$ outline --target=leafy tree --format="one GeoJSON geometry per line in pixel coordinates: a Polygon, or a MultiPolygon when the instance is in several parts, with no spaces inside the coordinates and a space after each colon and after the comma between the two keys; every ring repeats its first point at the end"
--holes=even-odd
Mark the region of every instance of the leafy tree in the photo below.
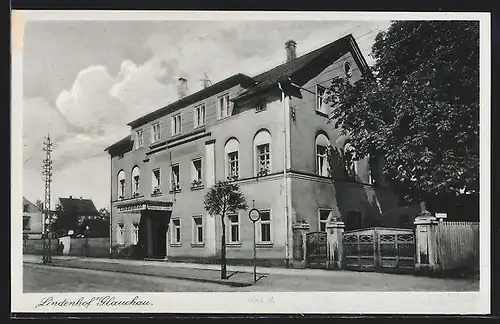
{"type": "Polygon", "coordinates": [[[73,214],[75,213],[66,213],[60,204],[55,205],[55,214],[57,218],[54,223],[53,230],[59,235],[63,235],[67,234],[68,230],[75,230],[78,225],[78,217],[73,214]]]}
{"type": "Polygon", "coordinates": [[[110,217],[110,211],[106,208],[100,208],[98,212],[101,217],[101,218],[105,219],[109,219],[110,217]]]}
{"type": "Polygon", "coordinates": [[[351,136],[350,142],[356,149],[356,160],[367,156],[382,158],[384,176],[398,192],[402,192],[405,204],[433,200],[442,195],[449,196],[478,195],[479,157],[479,23],[474,21],[397,21],[392,23],[388,30],[377,35],[371,52],[376,62],[372,69],[373,74],[354,83],[344,78],[334,79],[329,89],[327,100],[332,107],[332,118],[336,128],[342,128],[343,134],[351,136]]]}
{"type": "Polygon", "coordinates": [[[241,192],[239,186],[236,184],[225,181],[219,181],[213,186],[212,186],[206,194],[204,202],[205,210],[214,217],[220,215],[222,227],[221,250],[221,279],[227,279],[226,262],[226,239],[225,218],[228,212],[237,212],[240,210],[247,210],[248,207],[244,196],[241,192]]]}

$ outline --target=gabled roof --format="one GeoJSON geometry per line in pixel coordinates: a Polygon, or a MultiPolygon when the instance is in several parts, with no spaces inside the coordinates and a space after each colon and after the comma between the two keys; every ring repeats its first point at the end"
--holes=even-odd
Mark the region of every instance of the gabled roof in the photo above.
{"type": "Polygon", "coordinates": [[[60,203],[63,211],[69,213],[75,213],[79,215],[98,215],[99,213],[91,199],[85,199],[75,198],[69,197],[71,198],[59,198],[60,203]]]}
{"type": "Polygon", "coordinates": [[[124,146],[128,144],[132,143],[132,139],[131,135],[129,135],[125,137],[117,142],[116,142],[105,149],[104,151],[112,150],[119,147],[123,145],[124,146]]]}
{"type": "Polygon", "coordinates": [[[239,73],[232,76],[194,93],[183,98],[164,107],[154,111],[131,122],[127,124],[133,128],[140,126],[176,110],[197,102],[205,98],[239,84],[242,84],[246,86],[252,84],[253,80],[249,76],[239,73]]]}
{"type": "Polygon", "coordinates": [[[29,211],[31,213],[41,212],[42,210],[39,209],[38,206],[27,199],[23,196],[23,205],[28,205],[29,211]]]}
{"type": "Polygon", "coordinates": [[[234,101],[249,97],[260,93],[278,84],[279,82],[288,83],[290,79],[295,83],[301,86],[308,81],[328,65],[346,53],[350,50],[364,77],[369,72],[368,66],[361,53],[352,35],[349,34],[341,38],[324,46],[278,66],[254,77],[255,84],[240,93],[240,94],[234,101]]]}

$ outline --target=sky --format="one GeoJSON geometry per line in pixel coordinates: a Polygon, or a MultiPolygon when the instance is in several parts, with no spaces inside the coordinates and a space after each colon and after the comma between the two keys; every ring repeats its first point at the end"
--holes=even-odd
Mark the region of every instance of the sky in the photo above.
{"type": "Polygon", "coordinates": [[[375,61],[369,56],[376,34],[389,28],[390,21],[158,21],[82,21],[69,20],[65,21],[27,21],[24,32],[23,68],[23,195],[32,202],[44,199],[44,183],[42,174],[43,146],[44,137],[50,132],[53,142],[52,207],[58,197],[81,197],[93,200],[97,208],[110,208],[110,158],[105,148],[131,133],[128,122],[177,100],[176,81],[182,73],[188,81],[191,94],[201,89],[204,72],[214,84],[236,73],[256,75],[285,62],[285,41],[292,39],[297,42],[297,56],[302,55],[350,33],[354,36],[369,66],[375,61]]]}

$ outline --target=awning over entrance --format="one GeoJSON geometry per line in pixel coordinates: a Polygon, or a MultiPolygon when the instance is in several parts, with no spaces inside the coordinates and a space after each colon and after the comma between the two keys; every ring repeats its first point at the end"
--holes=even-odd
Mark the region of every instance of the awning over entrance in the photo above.
{"type": "Polygon", "coordinates": [[[121,201],[116,203],[116,208],[117,206],[119,212],[132,213],[140,213],[143,211],[172,211],[172,207],[173,203],[168,201],[151,200],[143,199],[133,199],[135,200],[121,201]]]}

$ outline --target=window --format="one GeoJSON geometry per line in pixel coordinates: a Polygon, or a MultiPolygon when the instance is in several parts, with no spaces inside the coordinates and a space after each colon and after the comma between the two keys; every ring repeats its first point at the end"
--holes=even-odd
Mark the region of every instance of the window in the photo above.
{"type": "Polygon", "coordinates": [[[326,95],[325,97],[326,92],[326,88],[320,85],[317,85],[316,88],[316,110],[326,114],[327,112],[326,106],[327,108],[327,106],[324,101],[325,101],[326,95]]]}
{"type": "Polygon", "coordinates": [[[159,168],[152,170],[152,194],[155,195],[160,195],[161,193],[160,184],[161,186],[161,171],[159,168]]]}
{"type": "Polygon", "coordinates": [[[132,171],[132,183],[133,181],[132,188],[132,197],[138,197],[140,194],[140,171],[138,167],[136,166],[135,166],[132,171]]]}
{"type": "Polygon", "coordinates": [[[23,216],[23,230],[29,230],[31,229],[30,222],[31,217],[29,216],[23,216]]]}
{"type": "Polygon", "coordinates": [[[29,205],[27,204],[23,204],[23,212],[28,213],[29,211],[29,205]]]}
{"type": "Polygon", "coordinates": [[[362,216],[361,212],[357,211],[349,211],[347,214],[346,230],[350,230],[361,229],[362,227],[362,216]]]}
{"type": "Polygon", "coordinates": [[[180,219],[172,219],[172,235],[171,244],[176,245],[174,244],[180,245],[181,243],[181,234],[180,219]]]}
{"type": "Polygon", "coordinates": [[[180,113],[172,117],[172,135],[177,135],[181,133],[181,115],[180,113]]]}
{"type": "Polygon", "coordinates": [[[315,145],[316,143],[316,173],[321,176],[325,176],[325,177],[329,176],[329,171],[328,154],[327,154],[330,143],[327,137],[323,134],[319,134],[316,138],[315,145]]]}
{"type": "Polygon", "coordinates": [[[138,243],[139,239],[139,223],[138,221],[134,221],[132,225],[132,244],[135,245],[138,243]]]}
{"type": "Polygon", "coordinates": [[[136,139],[135,141],[136,149],[142,148],[143,146],[143,131],[142,129],[138,129],[137,131],[136,129],[136,139]]]}
{"type": "Polygon", "coordinates": [[[230,214],[232,215],[228,215],[229,223],[228,243],[231,244],[236,244],[240,242],[240,236],[239,215],[237,214],[230,214]]]}
{"type": "Polygon", "coordinates": [[[263,111],[267,109],[267,102],[264,101],[264,102],[259,103],[256,107],[256,112],[258,112],[263,111]]]}
{"type": "Polygon", "coordinates": [[[180,189],[180,175],[179,166],[177,163],[176,165],[172,165],[171,170],[171,191],[179,191],[180,189]]]}
{"type": "Polygon", "coordinates": [[[117,226],[117,244],[124,244],[124,224],[122,223],[118,223],[117,226]]]}
{"type": "Polygon", "coordinates": [[[239,141],[233,138],[228,141],[225,146],[226,169],[226,177],[230,180],[235,180],[239,178],[239,141]]]}
{"type": "Polygon", "coordinates": [[[197,106],[194,110],[194,122],[195,128],[205,125],[205,104],[204,104],[197,106]]]}
{"type": "Polygon", "coordinates": [[[272,243],[271,230],[271,215],[269,210],[260,210],[260,218],[258,222],[259,223],[258,228],[258,242],[261,243],[268,244],[272,243]]]}
{"type": "Polygon", "coordinates": [[[265,130],[261,130],[255,137],[254,140],[256,168],[255,172],[257,176],[263,176],[269,174],[271,171],[271,149],[270,151],[271,136],[269,132],[265,130]]]}
{"type": "Polygon", "coordinates": [[[152,130],[153,138],[153,142],[156,142],[160,140],[161,139],[160,124],[159,122],[156,122],[152,124],[152,130]]]}
{"type": "Polygon", "coordinates": [[[344,65],[344,72],[347,77],[351,77],[352,75],[352,70],[351,66],[349,62],[345,62],[344,65]]]}
{"type": "Polygon", "coordinates": [[[221,119],[229,116],[229,108],[230,104],[229,99],[229,94],[228,94],[218,97],[217,101],[218,103],[218,115],[219,119],[221,119]]]}
{"type": "Polygon", "coordinates": [[[194,216],[193,219],[193,243],[196,244],[203,244],[204,235],[203,230],[203,217],[201,216],[194,216]]]}
{"type": "Polygon", "coordinates": [[[119,174],[118,172],[118,185],[117,190],[118,188],[118,199],[124,199],[125,187],[125,173],[123,170],[120,170],[119,174]]]}
{"type": "Polygon", "coordinates": [[[330,209],[320,209],[319,212],[319,231],[324,232],[326,231],[326,225],[328,221],[331,211],[330,209]]]}
{"type": "Polygon", "coordinates": [[[200,158],[192,160],[192,188],[198,188],[202,187],[203,183],[202,178],[202,160],[203,159],[200,158]]]}
{"type": "Polygon", "coordinates": [[[344,158],[345,168],[346,174],[349,179],[354,180],[356,179],[357,172],[357,168],[356,153],[354,148],[350,143],[346,143],[344,147],[344,158]]]}

